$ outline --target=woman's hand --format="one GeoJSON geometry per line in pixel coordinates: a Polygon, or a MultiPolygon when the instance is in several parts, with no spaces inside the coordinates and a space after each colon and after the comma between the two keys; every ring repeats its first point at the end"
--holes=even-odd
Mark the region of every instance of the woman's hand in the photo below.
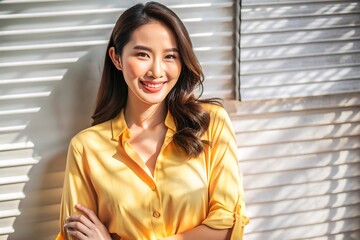
{"type": "Polygon", "coordinates": [[[111,240],[110,234],[107,229],[92,210],[86,207],[76,203],[76,208],[83,212],[86,215],[77,215],[68,217],[64,226],[67,231],[68,235],[74,237],[79,240],[111,240]]]}

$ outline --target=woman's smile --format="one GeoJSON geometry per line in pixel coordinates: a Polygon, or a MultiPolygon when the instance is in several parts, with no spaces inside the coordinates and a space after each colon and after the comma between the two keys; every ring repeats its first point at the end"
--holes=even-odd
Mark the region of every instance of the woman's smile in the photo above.
{"type": "Polygon", "coordinates": [[[143,86],[143,88],[147,91],[151,93],[156,93],[162,90],[163,87],[166,82],[161,82],[145,81],[140,81],[140,82],[143,86]]]}
{"type": "Polygon", "coordinates": [[[136,29],[132,34],[129,42],[124,46],[123,51],[119,59],[119,70],[121,70],[128,88],[128,97],[127,102],[133,103],[136,108],[141,106],[146,107],[153,105],[164,104],[167,96],[177,82],[182,68],[182,64],[175,36],[173,32],[164,24],[160,22],[155,21],[143,25],[136,29]]]}

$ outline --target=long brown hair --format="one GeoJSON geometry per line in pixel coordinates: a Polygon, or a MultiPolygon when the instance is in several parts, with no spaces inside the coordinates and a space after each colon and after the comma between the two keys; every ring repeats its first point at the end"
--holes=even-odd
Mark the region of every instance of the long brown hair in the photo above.
{"type": "Polygon", "coordinates": [[[213,99],[209,100],[200,100],[199,98],[203,91],[203,83],[204,76],[200,65],[192,48],[192,44],[188,33],[184,25],[177,15],[171,10],[162,4],[155,2],[149,2],[144,5],[139,3],[125,11],[118,19],[111,35],[107,48],[102,76],[98,94],[96,108],[93,117],[93,125],[98,124],[111,119],[118,115],[125,106],[127,101],[128,89],[123,76],[122,72],[117,69],[112,62],[108,52],[111,47],[114,47],[116,54],[121,56],[123,48],[130,40],[132,32],[139,27],[153,21],[159,21],[167,25],[173,32],[177,39],[177,43],[182,63],[182,70],[178,80],[174,87],[169,93],[166,99],[168,109],[173,116],[177,128],[177,132],[173,137],[175,144],[182,148],[189,156],[198,156],[203,150],[203,141],[201,141],[201,137],[208,128],[210,120],[210,114],[202,107],[202,103],[219,103],[213,99]],[[196,97],[193,90],[200,87],[200,96],[196,97]]]}

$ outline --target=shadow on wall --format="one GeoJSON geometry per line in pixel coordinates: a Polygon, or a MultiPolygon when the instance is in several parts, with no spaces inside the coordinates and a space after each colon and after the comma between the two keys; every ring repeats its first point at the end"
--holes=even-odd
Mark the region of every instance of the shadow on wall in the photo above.
{"type": "Polygon", "coordinates": [[[0,2],[0,162],[0,239],[16,240],[29,239],[43,240],[54,239],[59,229],[58,218],[67,148],[70,138],[80,130],[90,125],[103,61],[105,47],[114,22],[123,10],[120,5],[127,4],[118,2],[104,0],[87,2],[79,1],[66,2],[62,1],[52,1],[44,2],[30,1],[26,2],[10,1],[0,2]]]}
{"type": "Polygon", "coordinates": [[[356,1],[262,1],[243,0],[242,4],[241,47],[241,95],[244,102],[238,103],[234,123],[236,128],[240,160],[244,175],[248,212],[251,222],[246,231],[246,239],[252,240],[275,239],[360,239],[360,193],[359,136],[360,128],[359,91],[360,62],[359,19],[360,2],[356,1]]]}
{"type": "MultiPolygon", "coordinates": [[[[105,46],[115,21],[124,9],[137,2],[146,2],[137,0],[117,1],[108,0],[80,1],[0,1],[0,161],[0,239],[7,238],[11,240],[31,239],[44,240],[52,239],[58,230],[58,213],[66,151],[70,137],[90,124],[100,70],[105,46]]],[[[233,44],[232,29],[233,23],[231,15],[224,18],[210,16],[209,11],[214,11],[215,16],[222,16],[232,8],[232,4],[214,0],[214,5],[206,0],[194,1],[171,0],[165,1],[159,0],[167,5],[174,5],[183,18],[187,19],[186,23],[195,40],[194,44],[201,61],[205,62],[204,69],[209,71],[210,86],[218,84],[218,78],[225,79],[224,84],[215,92],[230,98],[233,96],[232,82],[233,74],[227,70],[232,68],[232,54],[233,44]],[[223,40],[224,46],[216,46],[214,39],[223,40]],[[192,16],[196,10],[197,17],[192,16]],[[211,67],[216,64],[216,68],[211,67]]]]}
{"type": "Polygon", "coordinates": [[[28,175],[30,181],[26,183],[24,190],[25,198],[21,200],[19,207],[21,215],[16,218],[14,225],[15,232],[9,236],[8,240],[12,240],[31,239],[53,239],[59,227],[59,210],[68,143],[71,137],[79,131],[91,125],[91,116],[93,112],[96,96],[97,87],[100,77],[100,67],[97,63],[101,63],[104,50],[103,47],[94,47],[93,49],[89,49],[88,53],[80,57],[76,63],[76,67],[68,66],[68,70],[61,81],[56,84],[50,94],[43,103],[39,112],[33,115],[24,131],[20,137],[24,136],[34,144],[34,156],[40,158],[38,163],[33,166],[28,175]]]}
{"type": "Polygon", "coordinates": [[[360,110],[357,105],[353,106],[354,101],[359,102],[359,94],[341,94],[334,96],[325,96],[302,99],[295,99],[236,103],[232,116],[239,148],[240,165],[244,176],[245,196],[247,204],[247,213],[251,220],[246,229],[246,239],[328,239],[337,236],[342,239],[358,239],[359,233],[359,205],[360,201],[359,184],[360,169],[359,160],[360,153],[359,130],[360,110]]]}

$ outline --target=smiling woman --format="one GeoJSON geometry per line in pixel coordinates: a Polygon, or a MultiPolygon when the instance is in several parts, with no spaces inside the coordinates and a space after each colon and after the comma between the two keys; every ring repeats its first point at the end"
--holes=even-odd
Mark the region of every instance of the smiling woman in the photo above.
{"type": "Polygon", "coordinates": [[[201,100],[193,94],[196,87],[202,87],[203,73],[193,51],[189,36],[181,20],[168,8],[158,3],[151,2],[144,5],[138,4],[130,8],[121,15],[115,26],[107,48],[103,73],[97,100],[93,126],[77,134],[71,141],[68,153],[60,217],[61,228],[57,239],[169,239],[242,239],[244,227],[248,221],[244,213],[244,199],[237,159],[237,148],[230,120],[226,112],[215,99],[201,100]]]}
{"type": "Polygon", "coordinates": [[[181,70],[181,61],[175,37],[169,28],[161,22],[153,21],[138,28],[133,32],[130,41],[124,46],[121,57],[117,55],[114,47],[110,47],[109,54],[114,64],[118,70],[122,71],[124,78],[129,90],[127,102],[137,106],[160,103],[165,99],[168,94],[175,85],[179,77],[181,70]]]}

